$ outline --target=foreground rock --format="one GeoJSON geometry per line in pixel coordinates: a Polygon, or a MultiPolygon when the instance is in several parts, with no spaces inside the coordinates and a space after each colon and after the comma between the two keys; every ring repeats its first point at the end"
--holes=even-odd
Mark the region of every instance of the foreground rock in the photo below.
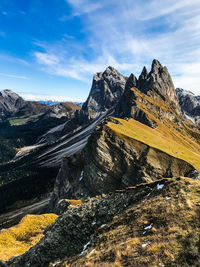
{"type": "Polygon", "coordinates": [[[178,178],[176,179],[163,179],[152,183],[139,185],[139,186],[118,191],[102,197],[90,199],[85,203],[70,210],[57,219],[55,223],[47,228],[45,232],[45,236],[38,244],[23,255],[12,259],[7,262],[6,266],[20,267],[33,266],[31,267],[49,266],[49,262],[55,262],[57,266],[63,266],[62,258],[66,260],[64,265],[75,266],[88,266],[89,262],[93,266],[98,266],[102,264],[109,264],[106,266],[112,266],[118,262],[123,266],[130,266],[134,263],[138,266],[150,266],[162,264],[175,264],[172,266],[184,266],[185,262],[190,266],[198,266],[199,256],[198,252],[199,244],[197,229],[199,229],[199,194],[197,194],[200,187],[200,181],[187,178],[178,178]],[[185,251],[186,242],[188,247],[187,251],[185,251]]]}

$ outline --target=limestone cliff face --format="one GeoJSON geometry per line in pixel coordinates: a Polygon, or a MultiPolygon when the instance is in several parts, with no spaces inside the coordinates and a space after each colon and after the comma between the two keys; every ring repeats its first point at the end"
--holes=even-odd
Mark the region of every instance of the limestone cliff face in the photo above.
{"type": "Polygon", "coordinates": [[[200,125],[200,98],[199,96],[195,96],[192,92],[184,90],[180,88],[177,88],[176,90],[179,102],[179,104],[184,115],[185,114],[190,119],[197,124],[200,125]]]}
{"type": "Polygon", "coordinates": [[[190,164],[182,160],[169,155],[164,152],[133,139],[125,140],[116,135],[104,122],[101,126],[99,126],[91,136],[86,147],[82,153],[73,157],[63,160],[62,167],[57,177],[55,186],[51,201],[51,208],[59,214],[61,199],[73,198],[77,199],[81,198],[83,199],[89,196],[93,196],[114,191],[117,189],[123,188],[146,182],[150,182],[165,177],[188,176],[192,174],[195,170],[190,164]]]}
{"type": "Polygon", "coordinates": [[[152,65],[150,73],[147,72],[146,68],[144,68],[138,80],[137,88],[141,90],[144,93],[150,95],[154,92],[155,92],[165,99],[166,101],[170,101],[176,104],[177,108],[178,106],[178,102],[176,93],[174,85],[171,77],[168,71],[167,67],[163,67],[159,61],[155,59],[154,59],[152,63],[152,65]]]}
{"type": "Polygon", "coordinates": [[[0,120],[7,116],[14,114],[21,108],[25,105],[25,101],[18,95],[10,90],[7,89],[0,92],[0,120]]]}
{"type": "Polygon", "coordinates": [[[126,78],[115,69],[114,68],[109,66],[103,73],[101,72],[94,75],[92,87],[89,95],[87,100],[84,104],[82,108],[83,111],[90,112],[91,116],[95,117],[100,113],[104,112],[112,108],[116,105],[121,96],[124,91],[126,82],[126,78]]]}

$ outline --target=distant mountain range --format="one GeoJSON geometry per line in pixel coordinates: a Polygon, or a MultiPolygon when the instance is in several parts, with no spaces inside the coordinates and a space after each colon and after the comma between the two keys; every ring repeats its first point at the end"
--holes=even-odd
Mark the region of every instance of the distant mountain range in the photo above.
{"type": "Polygon", "coordinates": [[[68,115],[68,112],[73,111],[77,110],[75,109],[80,109],[80,106],[76,105],[75,103],[69,102],[61,102],[41,101],[26,101],[21,97],[17,94],[10,90],[6,89],[7,90],[2,90],[0,93],[0,120],[2,121],[8,118],[8,117],[19,116],[26,116],[44,114],[49,114],[49,116],[60,117],[68,115]]]}

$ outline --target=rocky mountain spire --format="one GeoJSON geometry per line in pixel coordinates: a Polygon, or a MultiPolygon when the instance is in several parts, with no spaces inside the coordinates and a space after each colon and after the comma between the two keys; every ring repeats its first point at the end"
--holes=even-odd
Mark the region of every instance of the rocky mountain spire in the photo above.
{"type": "Polygon", "coordinates": [[[140,84],[138,85],[142,88],[146,81],[148,77],[148,72],[145,66],[144,66],[142,71],[138,79],[138,81],[137,85],[140,84]]]}
{"type": "Polygon", "coordinates": [[[121,96],[124,91],[127,78],[125,77],[121,74],[114,68],[110,66],[106,68],[106,69],[103,73],[101,72],[94,75],[92,86],[90,93],[87,100],[84,104],[82,108],[83,111],[86,111],[92,113],[96,116],[97,116],[97,114],[108,110],[114,106],[117,102],[119,100],[121,96]]]}
{"type": "Polygon", "coordinates": [[[152,66],[149,75],[145,67],[144,68],[139,78],[137,86],[143,93],[151,95],[151,92],[154,91],[166,100],[173,102],[178,106],[178,102],[176,93],[174,85],[171,77],[166,66],[163,67],[159,61],[155,59],[154,59],[152,63],[152,66]]]}

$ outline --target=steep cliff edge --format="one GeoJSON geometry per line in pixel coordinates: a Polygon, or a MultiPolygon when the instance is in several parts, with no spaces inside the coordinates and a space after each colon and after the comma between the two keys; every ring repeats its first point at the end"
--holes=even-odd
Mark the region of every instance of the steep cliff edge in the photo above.
{"type": "Polygon", "coordinates": [[[173,140],[173,131],[167,133],[163,134],[157,130],[144,125],[132,119],[128,121],[120,119],[110,119],[112,120],[100,125],[91,136],[86,147],[81,154],[68,158],[64,159],[55,183],[54,190],[51,200],[51,206],[53,210],[59,213],[62,203],[62,199],[71,198],[77,199],[111,192],[117,189],[135,185],[140,183],[153,181],[165,177],[188,176],[195,177],[199,175],[196,169],[200,170],[200,146],[195,143],[187,144],[186,136],[176,141],[173,140]],[[195,144],[197,146],[196,151],[192,151],[195,144]],[[186,142],[184,146],[182,142],[186,142]]]}
{"type": "Polygon", "coordinates": [[[193,124],[193,130],[181,114],[179,109],[173,102],[164,100],[158,93],[154,92],[152,97],[131,86],[137,83],[135,76],[131,75],[128,80],[124,93],[121,98],[116,109],[116,114],[126,119],[111,118],[101,124],[94,132],[91,136],[83,152],[75,156],[65,158],[56,180],[50,205],[53,210],[59,213],[63,203],[62,199],[69,198],[83,198],[109,192],[118,189],[144,182],[149,182],[164,177],[185,176],[198,177],[200,168],[200,134],[193,124]]]}
{"type": "Polygon", "coordinates": [[[115,69],[113,67],[109,66],[103,73],[101,72],[94,75],[92,86],[91,90],[86,102],[83,105],[82,110],[88,113],[92,117],[96,117],[100,114],[108,110],[113,108],[116,105],[124,91],[127,78],[125,77],[121,74],[115,69]]]}
{"type": "Polygon", "coordinates": [[[171,77],[166,66],[163,67],[159,61],[155,59],[154,59],[152,63],[151,70],[148,74],[146,68],[144,68],[138,80],[137,87],[142,92],[151,96],[154,92],[158,94],[166,101],[170,101],[173,102],[178,108],[178,101],[174,85],[171,77]]]}

